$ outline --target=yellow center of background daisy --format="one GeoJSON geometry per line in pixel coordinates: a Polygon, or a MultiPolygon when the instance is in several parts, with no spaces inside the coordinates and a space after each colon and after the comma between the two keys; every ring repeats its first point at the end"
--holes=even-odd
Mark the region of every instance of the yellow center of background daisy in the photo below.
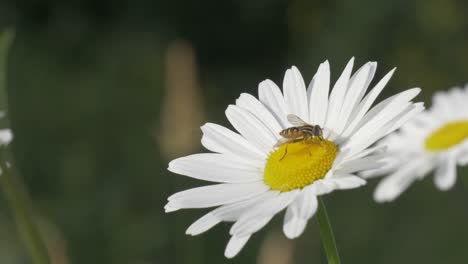
{"type": "Polygon", "coordinates": [[[273,190],[284,192],[296,189],[302,188],[312,183],[316,180],[323,178],[332,166],[338,152],[337,146],[332,142],[325,139],[310,139],[310,140],[284,144],[270,154],[267,160],[264,171],[264,182],[273,190]]]}
{"type": "Polygon", "coordinates": [[[458,144],[467,138],[468,138],[468,120],[461,121],[457,121],[448,123],[441,127],[436,130],[427,137],[425,141],[425,149],[428,151],[440,151],[445,150],[453,146],[458,144]]]}

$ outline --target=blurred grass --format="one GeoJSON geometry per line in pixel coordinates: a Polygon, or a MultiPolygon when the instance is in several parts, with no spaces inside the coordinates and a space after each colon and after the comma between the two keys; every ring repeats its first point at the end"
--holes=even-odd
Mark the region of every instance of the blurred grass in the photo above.
{"type": "MultiPolygon", "coordinates": [[[[335,80],[351,56],[356,56],[357,66],[371,59],[379,62],[378,79],[395,66],[399,67],[383,97],[413,86],[423,87],[423,93],[419,98],[429,103],[432,92],[466,83],[468,63],[468,22],[462,18],[468,5],[463,1],[402,1],[341,0],[335,1],[231,1],[221,4],[216,1],[103,1],[77,0],[69,2],[46,0],[23,0],[0,2],[0,24],[16,26],[17,37],[11,56],[8,75],[9,85],[8,96],[11,124],[15,134],[14,156],[41,215],[41,227],[48,234],[47,241],[54,255],[54,263],[254,263],[263,261],[266,245],[287,243],[284,263],[325,263],[315,221],[311,221],[303,236],[293,241],[281,242],[281,216],[254,237],[237,258],[228,261],[222,256],[228,237],[228,225],[224,224],[198,237],[184,236],[184,230],[205,210],[188,210],[167,215],[162,212],[167,196],[176,191],[203,184],[166,171],[167,163],[172,155],[185,155],[202,148],[194,135],[190,147],[170,154],[161,150],[161,145],[177,138],[160,138],[167,126],[178,133],[199,133],[197,127],[208,121],[227,125],[223,110],[243,92],[256,94],[257,84],[267,77],[281,84],[284,70],[292,64],[297,65],[308,83],[320,62],[329,58],[335,80]],[[200,103],[181,104],[168,81],[168,52],[175,41],[182,41],[193,49],[195,85],[191,92],[200,99],[200,103]],[[161,126],[167,111],[192,112],[194,107],[200,107],[201,123],[182,124],[176,119],[161,126]]],[[[362,189],[336,193],[325,197],[343,263],[464,263],[468,257],[465,246],[468,242],[467,207],[468,188],[460,184],[447,193],[438,192],[429,178],[414,186],[395,203],[380,205],[371,201],[374,182],[362,189]]],[[[4,201],[0,205],[0,263],[27,263],[16,236],[4,201]]],[[[185,77],[176,68],[173,72],[175,80],[185,77]]],[[[460,177],[467,177],[467,170],[459,170],[460,177]]]]}

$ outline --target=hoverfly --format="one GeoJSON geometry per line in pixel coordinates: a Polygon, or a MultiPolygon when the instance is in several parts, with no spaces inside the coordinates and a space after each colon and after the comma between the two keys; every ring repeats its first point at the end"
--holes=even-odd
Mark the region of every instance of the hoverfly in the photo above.
{"type": "MultiPolygon", "coordinates": [[[[291,143],[301,141],[306,141],[309,139],[317,138],[323,141],[323,133],[322,128],[318,125],[313,125],[307,123],[297,116],[293,114],[287,115],[287,119],[293,126],[283,130],[279,133],[283,138],[279,139],[275,146],[279,146],[287,143],[291,143]]],[[[280,161],[284,158],[287,153],[287,147],[286,145],[285,152],[280,160],[280,161]]]]}

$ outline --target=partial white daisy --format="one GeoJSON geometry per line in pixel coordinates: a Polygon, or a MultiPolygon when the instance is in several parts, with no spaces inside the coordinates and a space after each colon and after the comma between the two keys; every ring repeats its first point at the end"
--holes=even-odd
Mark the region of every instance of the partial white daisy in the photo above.
{"type": "Polygon", "coordinates": [[[462,166],[468,164],[468,85],[463,88],[453,88],[446,92],[438,92],[434,94],[432,107],[423,112],[407,123],[397,132],[383,139],[379,144],[388,146],[389,155],[386,159],[386,164],[383,168],[369,171],[361,175],[367,178],[389,174],[380,182],[375,191],[374,195],[375,201],[385,202],[394,200],[414,182],[423,178],[435,169],[434,182],[438,189],[447,190],[454,186],[456,179],[456,168],[457,164],[462,166]]]}
{"type": "Polygon", "coordinates": [[[365,95],[376,70],[377,62],[368,62],[351,76],[354,60],[351,58],[329,95],[330,85],[330,73],[328,60],[320,65],[317,72],[307,88],[298,69],[294,67],[287,70],[283,82],[283,92],[271,79],[259,83],[259,99],[245,93],[238,98],[235,105],[228,106],[226,116],[237,132],[216,124],[208,123],[201,127],[203,132],[202,145],[212,152],[196,154],[176,159],[169,163],[169,171],[198,179],[219,183],[179,192],[169,197],[165,210],[169,212],[187,208],[199,208],[218,207],[193,223],[185,232],[190,235],[201,234],[221,222],[234,222],[230,231],[231,237],[225,251],[225,257],[232,258],[239,252],[253,234],[262,228],[278,213],[286,209],[283,230],[287,238],[296,238],[302,234],[309,219],[315,214],[318,205],[317,196],[339,190],[356,188],[367,183],[355,173],[380,167],[379,161],[386,156],[382,147],[370,147],[379,139],[397,129],[405,122],[423,109],[423,104],[410,101],[421,91],[417,88],[405,91],[384,100],[371,109],[372,105],[393,74],[393,69],[386,75],[365,95]],[[315,138],[282,144],[277,148],[277,143],[281,140],[280,131],[294,126],[288,121],[288,115],[296,116],[308,123],[320,126],[323,130],[324,139],[315,138]]]}

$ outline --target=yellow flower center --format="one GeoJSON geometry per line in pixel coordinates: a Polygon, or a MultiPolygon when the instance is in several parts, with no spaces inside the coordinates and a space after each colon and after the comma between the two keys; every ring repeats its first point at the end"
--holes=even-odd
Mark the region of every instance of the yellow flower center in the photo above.
{"type": "Polygon", "coordinates": [[[448,123],[439,128],[429,135],[425,140],[425,149],[428,151],[440,151],[445,150],[453,146],[458,144],[467,138],[468,138],[468,120],[462,120],[460,121],[456,121],[448,123]]]}
{"type": "Polygon", "coordinates": [[[325,139],[321,140],[316,138],[310,140],[284,144],[270,154],[267,160],[264,171],[264,182],[273,190],[284,192],[305,187],[317,180],[323,178],[332,166],[338,152],[337,146],[332,142],[325,139]]]}

